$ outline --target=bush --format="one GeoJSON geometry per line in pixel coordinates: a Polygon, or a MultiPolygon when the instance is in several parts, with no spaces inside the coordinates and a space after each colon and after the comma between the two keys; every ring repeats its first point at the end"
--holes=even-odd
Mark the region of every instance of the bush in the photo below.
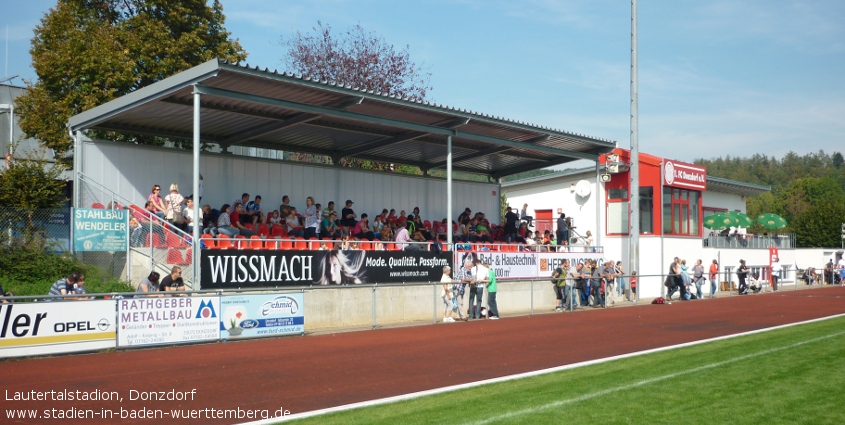
{"type": "Polygon", "coordinates": [[[0,248],[0,283],[5,291],[10,291],[17,296],[40,295],[46,295],[53,283],[75,271],[82,273],[86,276],[86,286],[89,293],[131,292],[135,289],[128,283],[109,276],[101,269],[82,263],[70,254],[57,254],[35,250],[31,250],[21,246],[0,248]]]}

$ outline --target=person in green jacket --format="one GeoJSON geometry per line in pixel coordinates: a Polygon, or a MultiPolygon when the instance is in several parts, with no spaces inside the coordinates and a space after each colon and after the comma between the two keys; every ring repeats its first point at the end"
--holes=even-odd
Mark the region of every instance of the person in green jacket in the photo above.
{"type": "Polygon", "coordinates": [[[488,300],[488,319],[493,320],[499,320],[499,314],[497,306],[496,296],[497,288],[497,284],[495,272],[490,266],[491,265],[485,263],[484,266],[488,268],[488,275],[484,282],[487,282],[488,300]]]}

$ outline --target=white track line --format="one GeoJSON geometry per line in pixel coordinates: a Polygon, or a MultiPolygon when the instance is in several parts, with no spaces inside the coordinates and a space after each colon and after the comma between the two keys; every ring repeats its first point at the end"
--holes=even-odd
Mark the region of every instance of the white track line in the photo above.
{"type": "MultiPolygon", "coordinates": [[[[365,401],[279,417],[243,423],[239,425],[268,425],[327,414],[362,408],[399,402],[439,394],[477,387],[485,385],[532,377],[603,363],[650,354],[745,336],[843,317],[845,313],[831,316],[728,335],[614,356],[518,374],[428,390],[379,399],[365,401]]],[[[734,361],[738,361],[753,356],[747,355],[738,358],[710,365],[703,366],[686,371],[649,379],[622,387],[606,390],[572,399],[551,403],[547,406],[571,403],[613,392],[644,385],[684,374],[702,370],[734,361]]],[[[766,353],[789,348],[844,334],[843,332],[798,343],[753,354],[755,356],[766,353]]],[[[477,422],[471,424],[482,424],[495,420],[500,420],[496,417],[477,422]]],[[[534,411],[546,408],[546,406],[540,406],[529,410],[534,411]]],[[[507,415],[517,415],[516,411],[507,415]]],[[[526,408],[523,414],[530,413],[526,408]]],[[[504,415],[500,418],[510,417],[504,415]]]]}

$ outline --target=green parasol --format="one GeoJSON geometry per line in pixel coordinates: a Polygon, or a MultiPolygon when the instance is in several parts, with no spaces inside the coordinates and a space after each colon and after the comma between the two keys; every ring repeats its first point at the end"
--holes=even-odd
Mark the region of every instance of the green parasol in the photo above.
{"type": "Polygon", "coordinates": [[[736,225],[738,221],[737,218],[728,215],[724,213],[716,213],[703,218],[703,226],[709,229],[714,230],[722,230],[736,225]]]}
{"type": "Polygon", "coordinates": [[[749,227],[754,225],[754,220],[747,215],[743,213],[733,211],[729,211],[725,213],[722,213],[728,216],[734,218],[738,221],[732,226],[749,227]]]}
{"type": "Polygon", "coordinates": [[[773,230],[782,228],[786,227],[787,223],[785,219],[780,216],[776,214],[770,213],[759,215],[756,222],[765,228],[773,230]]]}

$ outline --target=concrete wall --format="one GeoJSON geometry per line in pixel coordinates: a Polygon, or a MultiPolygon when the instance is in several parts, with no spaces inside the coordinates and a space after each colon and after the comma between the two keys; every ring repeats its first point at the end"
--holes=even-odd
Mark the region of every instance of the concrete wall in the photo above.
{"type": "MultiPolygon", "coordinates": [[[[306,330],[310,332],[342,328],[347,329],[372,327],[373,322],[373,302],[375,302],[376,326],[391,326],[415,323],[442,321],[444,308],[440,293],[442,287],[439,283],[415,286],[377,286],[374,291],[372,287],[352,288],[322,288],[305,291],[306,315],[306,330]]],[[[549,312],[555,309],[556,301],[550,280],[540,280],[533,283],[529,281],[511,281],[498,283],[497,301],[501,316],[524,315],[531,313],[533,291],[533,304],[535,312],[549,312]]],[[[464,298],[461,309],[465,312],[467,308],[468,297],[464,298]]],[[[483,304],[487,305],[488,294],[485,292],[483,304]]]]}

